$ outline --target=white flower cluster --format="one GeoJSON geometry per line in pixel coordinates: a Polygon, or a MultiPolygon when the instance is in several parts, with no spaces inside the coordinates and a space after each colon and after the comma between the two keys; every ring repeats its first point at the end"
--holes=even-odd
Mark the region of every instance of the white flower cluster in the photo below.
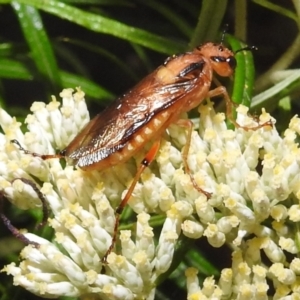
{"type": "MultiPolygon", "coordinates": [[[[142,211],[155,212],[159,194],[157,194],[154,203],[147,203],[147,210],[142,207],[137,219],[134,242],[131,238],[131,231],[122,231],[120,238],[122,256],[112,252],[107,259],[108,264],[104,266],[101,261],[111,243],[115,222],[115,209],[136,171],[137,163],[133,161],[110,170],[86,172],[69,165],[63,168],[57,158],[44,161],[40,158],[22,152],[11,140],[16,139],[27,150],[42,154],[55,153],[55,149],[64,149],[89,120],[89,116],[84,99],[84,93],[78,89],[74,94],[71,88],[61,92],[62,108],[54,97],[49,104],[34,103],[31,108],[32,114],[27,117],[28,132],[23,134],[20,129],[21,124],[11,117],[1,108],[0,113],[0,123],[5,133],[0,135],[1,158],[0,163],[0,181],[2,192],[13,204],[23,209],[40,206],[40,200],[32,187],[22,180],[14,180],[18,178],[24,178],[33,182],[37,179],[44,183],[41,189],[47,200],[54,217],[48,221],[55,231],[55,239],[53,243],[31,233],[24,234],[27,239],[40,245],[37,249],[31,245],[26,246],[21,254],[22,262],[17,266],[11,263],[2,270],[14,276],[14,284],[22,286],[33,293],[44,297],[73,296],[81,296],[95,293],[103,299],[154,299],[155,281],[159,275],[167,271],[172,261],[174,250],[180,231],[181,211],[177,212],[174,198],[170,192],[161,203],[164,212],[168,211],[158,242],[154,240],[153,228],[149,226],[150,215],[142,211]]],[[[152,189],[155,182],[151,182],[152,189]]]]}
{"type": "MultiPolygon", "coordinates": [[[[55,149],[63,149],[89,120],[83,92],[68,89],[61,92],[62,106],[53,98],[51,104],[34,103],[31,109],[33,114],[27,117],[28,132],[23,134],[20,129],[21,124],[0,109],[0,123],[5,133],[0,135],[0,181],[2,192],[12,203],[24,209],[40,205],[40,201],[31,186],[16,178],[37,179],[44,183],[41,189],[47,200],[53,215],[49,223],[55,230],[55,241],[51,242],[28,232],[25,237],[39,244],[39,249],[30,245],[25,247],[21,254],[22,262],[17,266],[11,263],[2,270],[14,276],[14,284],[22,286],[33,293],[45,297],[97,295],[103,299],[154,299],[157,277],[168,270],[172,262],[176,244],[181,233],[190,238],[195,239],[205,236],[212,247],[219,247],[227,243],[233,248],[232,268],[223,270],[218,281],[211,277],[206,279],[201,288],[197,278],[197,270],[191,268],[186,271],[188,299],[268,299],[268,292],[276,299],[289,299],[300,294],[300,267],[297,225],[300,219],[299,207],[300,191],[300,151],[295,141],[300,131],[300,120],[296,117],[291,120],[289,128],[282,139],[274,127],[264,126],[257,130],[234,129],[228,131],[223,114],[215,114],[211,102],[200,107],[200,120],[198,132],[193,132],[188,158],[188,163],[197,185],[213,195],[209,199],[195,189],[188,174],[184,171],[181,152],[186,142],[186,129],[172,124],[168,130],[168,139],[163,141],[155,163],[144,171],[128,204],[137,214],[136,231],[122,230],[119,238],[120,250],[109,254],[106,266],[100,261],[110,245],[115,223],[115,209],[128,187],[145,152],[138,154],[135,159],[108,170],[86,172],[68,165],[63,168],[57,158],[43,161],[38,157],[25,154],[9,141],[16,138],[25,149],[42,154],[55,153],[55,149]],[[155,238],[150,222],[150,213],[166,216],[160,235],[155,238]]],[[[238,123],[249,128],[257,126],[244,107],[238,109],[238,123]]],[[[264,112],[260,117],[260,123],[269,122],[270,116],[264,112]]]]}

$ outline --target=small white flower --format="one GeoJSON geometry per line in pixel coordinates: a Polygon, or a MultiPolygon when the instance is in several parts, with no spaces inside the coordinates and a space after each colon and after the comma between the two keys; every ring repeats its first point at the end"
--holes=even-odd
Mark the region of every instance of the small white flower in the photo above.
{"type": "Polygon", "coordinates": [[[190,238],[196,239],[200,238],[203,234],[204,229],[202,225],[200,223],[194,222],[190,220],[185,220],[187,221],[184,221],[181,227],[182,230],[184,235],[190,238]]]}

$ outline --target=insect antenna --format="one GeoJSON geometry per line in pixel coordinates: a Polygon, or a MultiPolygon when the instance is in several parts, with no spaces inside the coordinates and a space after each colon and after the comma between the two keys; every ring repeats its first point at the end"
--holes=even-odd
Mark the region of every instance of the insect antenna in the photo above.
{"type": "Polygon", "coordinates": [[[243,51],[251,51],[255,50],[255,51],[259,49],[255,46],[246,46],[242,48],[235,51],[234,54],[236,54],[243,51]]]}
{"type": "Polygon", "coordinates": [[[31,241],[27,238],[26,238],[24,234],[20,232],[20,230],[18,229],[13,225],[8,217],[7,218],[3,211],[3,203],[6,198],[5,197],[3,193],[1,193],[0,196],[0,219],[1,219],[3,223],[13,235],[14,236],[25,244],[28,245],[30,244],[37,248],[39,247],[39,244],[35,242],[31,241]]]}
{"type": "MultiPolygon", "coordinates": [[[[30,244],[37,248],[39,247],[39,244],[30,240],[13,225],[8,217],[4,214],[4,210],[3,206],[4,200],[8,200],[3,191],[0,192],[0,193],[0,219],[1,219],[3,223],[14,236],[18,239],[24,243],[28,245],[30,244]]],[[[17,180],[21,180],[22,182],[31,186],[32,188],[36,193],[42,204],[43,217],[41,222],[36,226],[37,229],[45,225],[49,216],[49,212],[47,202],[45,197],[34,182],[28,179],[22,178],[16,178],[10,183],[12,183],[17,180]]]]}
{"type": "Polygon", "coordinates": [[[36,229],[38,229],[44,226],[47,222],[49,215],[49,210],[48,205],[46,199],[44,195],[33,181],[25,178],[16,178],[11,181],[11,183],[12,183],[17,180],[19,180],[26,184],[30,185],[34,191],[36,193],[42,204],[42,207],[43,217],[41,221],[36,227],[36,229]]]}
{"type": "MultiPolygon", "coordinates": [[[[242,48],[235,51],[234,54],[237,54],[238,52],[245,51],[250,51],[257,50],[259,49],[255,46],[246,46],[242,48]]],[[[223,43],[225,39],[225,35],[226,35],[228,31],[228,27],[229,27],[227,23],[226,25],[225,23],[224,28],[222,32],[220,44],[224,44],[223,43]]]]}
{"type": "Polygon", "coordinates": [[[222,32],[220,44],[221,43],[222,45],[225,39],[225,35],[227,34],[229,26],[227,25],[229,24],[225,24],[223,29],[222,32]]]}

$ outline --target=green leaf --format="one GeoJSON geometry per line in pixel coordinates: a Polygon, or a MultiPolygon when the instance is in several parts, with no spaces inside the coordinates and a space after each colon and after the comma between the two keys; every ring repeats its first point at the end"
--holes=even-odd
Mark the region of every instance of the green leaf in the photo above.
{"type": "MultiPolygon", "coordinates": [[[[103,57],[104,57],[114,63],[116,67],[117,68],[124,72],[126,76],[128,76],[134,80],[134,81],[138,81],[138,77],[132,69],[132,68],[116,55],[102,47],[97,46],[97,45],[85,42],[81,40],[69,39],[65,39],[67,40],[63,40],[64,42],[75,45],[98,54],[103,57]]],[[[70,55],[64,59],[68,60],[70,56],[70,55]]],[[[134,48],[136,44],[132,44],[134,48]]]]}
{"type": "Polygon", "coordinates": [[[32,80],[33,76],[26,66],[22,63],[16,60],[11,59],[7,59],[3,58],[5,59],[0,59],[0,78],[18,79],[23,80],[32,80]]]}
{"type": "Polygon", "coordinates": [[[181,32],[187,37],[189,38],[191,35],[193,30],[190,26],[183,18],[179,13],[177,13],[165,4],[161,3],[161,1],[157,1],[151,0],[153,1],[141,1],[143,4],[148,6],[154,9],[162,15],[174,25],[174,28],[181,32]]]}
{"type": "Polygon", "coordinates": [[[11,55],[13,54],[14,44],[10,43],[0,43],[0,57],[8,57],[6,56],[11,55]]]}
{"type": "MultiPolygon", "coordinates": [[[[80,85],[80,86],[87,96],[100,100],[111,100],[115,98],[115,95],[105,89],[97,84],[86,78],[81,76],[70,73],[60,70],[58,70],[58,76],[61,78],[63,86],[70,87],[74,88],[80,85]]],[[[0,78],[4,78],[24,80],[33,80],[34,76],[24,63],[20,62],[16,60],[8,59],[0,59],[0,78]]]]}
{"type": "MultiPolygon", "coordinates": [[[[149,48],[162,53],[171,54],[175,52],[181,52],[185,49],[184,45],[166,38],[154,34],[144,30],[129,26],[117,21],[95,14],[87,12],[58,1],[52,0],[43,1],[39,0],[21,0],[13,3],[21,3],[25,5],[29,5],[67,20],[93,31],[111,35],[149,48]]],[[[0,0],[0,3],[11,3],[7,0],[0,0]]]]}
{"type": "Polygon", "coordinates": [[[280,6],[269,1],[263,0],[251,0],[255,3],[275,12],[291,19],[298,23],[298,19],[297,14],[287,9],[282,6],[280,6]]]}
{"type": "Polygon", "coordinates": [[[203,0],[201,10],[199,16],[197,25],[193,33],[193,36],[189,44],[189,49],[191,49],[201,44],[201,43],[214,40],[218,32],[226,10],[227,4],[227,0],[213,0],[215,1],[207,0],[203,0]]]}
{"type": "Polygon", "coordinates": [[[85,94],[96,99],[99,99],[98,103],[99,102],[107,103],[106,99],[107,100],[111,100],[115,98],[115,95],[105,89],[97,84],[81,76],[76,75],[64,71],[60,71],[59,73],[62,79],[63,86],[75,88],[73,87],[77,87],[80,84],[81,89],[83,90],[85,94]]]}
{"type": "Polygon", "coordinates": [[[287,71],[285,71],[290,73],[291,74],[287,74],[285,79],[284,79],[267,90],[253,97],[252,102],[252,107],[261,107],[262,105],[267,106],[269,102],[274,108],[274,102],[275,98],[280,99],[286,96],[291,94],[291,90],[295,87],[295,88],[299,89],[300,79],[300,71],[298,70],[294,70],[291,72],[287,71]]]}
{"type": "Polygon", "coordinates": [[[219,271],[210,261],[206,259],[200,251],[194,248],[191,248],[186,256],[187,265],[192,265],[196,268],[203,274],[207,276],[213,276],[211,275],[217,276],[219,275],[219,271]]]}
{"type": "MultiPolygon", "coordinates": [[[[235,56],[237,62],[237,66],[234,73],[234,81],[232,94],[231,98],[233,102],[238,104],[242,104],[250,108],[253,93],[255,74],[254,62],[253,60],[252,51],[247,50],[238,52],[235,56]]],[[[234,52],[243,48],[245,45],[231,35],[226,35],[226,40],[230,45],[234,52]]]]}
{"type": "Polygon", "coordinates": [[[38,10],[34,7],[16,1],[12,1],[12,5],[19,19],[20,24],[25,38],[30,49],[33,60],[41,76],[51,83],[53,91],[57,91],[57,89],[61,87],[60,80],[58,73],[58,69],[55,57],[53,51],[38,10]]]}

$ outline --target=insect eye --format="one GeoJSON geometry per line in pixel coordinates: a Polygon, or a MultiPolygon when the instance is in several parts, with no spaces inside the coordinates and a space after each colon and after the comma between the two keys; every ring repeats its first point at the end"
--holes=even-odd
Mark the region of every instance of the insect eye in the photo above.
{"type": "Polygon", "coordinates": [[[211,59],[212,61],[220,63],[225,62],[229,65],[231,69],[235,69],[237,62],[236,64],[236,59],[232,56],[230,56],[226,58],[222,56],[212,56],[211,59]]]}
{"type": "Polygon", "coordinates": [[[231,68],[232,69],[234,70],[236,67],[237,63],[235,57],[231,56],[227,58],[226,61],[231,68]]]}
{"type": "Polygon", "coordinates": [[[225,57],[221,56],[211,56],[211,60],[215,62],[226,62],[227,60],[225,57]]]}

